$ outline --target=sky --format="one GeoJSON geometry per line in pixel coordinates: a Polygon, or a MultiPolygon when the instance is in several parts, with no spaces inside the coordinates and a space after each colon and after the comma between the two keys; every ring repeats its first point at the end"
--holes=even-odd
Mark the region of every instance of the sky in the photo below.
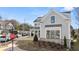
{"type": "Polygon", "coordinates": [[[77,25],[75,23],[74,11],[72,10],[75,8],[69,7],[53,7],[55,8],[51,7],[0,7],[0,17],[1,15],[3,19],[14,19],[21,23],[25,23],[23,22],[28,23],[33,25],[33,22],[37,17],[45,15],[50,9],[53,9],[59,12],[66,11],[72,11],[71,16],[72,21],[71,24],[74,28],[77,28],[77,25]],[[24,22],[24,20],[25,20],[25,21],[24,22]]]}

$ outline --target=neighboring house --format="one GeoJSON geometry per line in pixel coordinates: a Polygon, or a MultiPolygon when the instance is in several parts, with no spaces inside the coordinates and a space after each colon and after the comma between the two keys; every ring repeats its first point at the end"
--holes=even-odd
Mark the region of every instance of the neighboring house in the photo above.
{"type": "Polygon", "coordinates": [[[7,23],[6,26],[7,31],[8,30],[12,30],[13,29],[14,30],[15,29],[12,23],[7,23]]]}
{"type": "Polygon", "coordinates": [[[66,12],[62,12],[60,13],[56,11],[52,10],[50,10],[47,14],[42,17],[38,17],[34,22],[34,27],[30,29],[30,33],[37,34],[37,35],[40,41],[41,40],[48,41],[58,43],[63,45],[64,43],[64,37],[68,38],[67,39],[67,45],[70,49],[71,45],[71,39],[70,28],[71,22],[70,11],[66,12]]]}
{"type": "Polygon", "coordinates": [[[12,23],[3,21],[0,21],[0,33],[3,31],[8,31],[14,29],[15,29],[12,23]]]}

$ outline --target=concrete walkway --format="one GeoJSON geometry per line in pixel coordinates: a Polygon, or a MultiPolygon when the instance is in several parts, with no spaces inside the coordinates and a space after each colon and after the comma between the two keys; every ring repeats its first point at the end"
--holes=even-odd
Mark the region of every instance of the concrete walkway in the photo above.
{"type": "Polygon", "coordinates": [[[33,40],[33,37],[25,36],[17,38],[14,40],[33,40]]]}
{"type": "MultiPolygon", "coordinates": [[[[0,47],[0,51],[12,51],[12,43],[9,44],[2,47],[0,47]]],[[[14,51],[24,51],[22,49],[18,48],[16,44],[14,43],[13,47],[14,45],[14,51]]]]}
{"type": "MultiPolygon", "coordinates": [[[[19,47],[14,47],[13,51],[24,51],[24,50],[17,48],[19,47]]],[[[5,49],[3,50],[5,51],[12,51],[12,47],[9,48],[5,49]]]]}

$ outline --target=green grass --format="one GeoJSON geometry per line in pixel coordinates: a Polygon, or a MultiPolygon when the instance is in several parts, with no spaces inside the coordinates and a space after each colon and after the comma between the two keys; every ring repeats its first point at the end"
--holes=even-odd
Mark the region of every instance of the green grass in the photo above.
{"type": "Polygon", "coordinates": [[[79,40],[76,41],[78,42],[74,42],[73,48],[75,48],[73,50],[79,51],[79,40]]]}

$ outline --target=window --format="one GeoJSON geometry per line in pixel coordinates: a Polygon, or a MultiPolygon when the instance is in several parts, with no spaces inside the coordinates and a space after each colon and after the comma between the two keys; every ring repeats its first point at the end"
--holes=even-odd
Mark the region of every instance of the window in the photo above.
{"type": "Polygon", "coordinates": [[[52,16],[51,19],[51,23],[55,23],[55,16],[52,16]]]}
{"type": "Polygon", "coordinates": [[[47,33],[46,37],[48,38],[46,39],[50,39],[50,31],[48,29],[47,33]]]}
{"type": "Polygon", "coordinates": [[[51,31],[51,39],[54,38],[54,31],[51,31]]]}
{"type": "Polygon", "coordinates": [[[37,26],[37,24],[34,25],[37,26]]]}
{"type": "Polygon", "coordinates": [[[35,34],[37,34],[37,31],[35,31],[35,34]]]}
{"type": "Polygon", "coordinates": [[[58,29],[56,32],[56,39],[59,39],[60,37],[60,31],[58,29]]]}
{"type": "Polygon", "coordinates": [[[40,30],[39,32],[39,38],[40,36],[40,30]]]}
{"type": "Polygon", "coordinates": [[[46,35],[47,39],[60,39],[60,31],[58,30],[47,30],[47,34],[46,35]]]}

